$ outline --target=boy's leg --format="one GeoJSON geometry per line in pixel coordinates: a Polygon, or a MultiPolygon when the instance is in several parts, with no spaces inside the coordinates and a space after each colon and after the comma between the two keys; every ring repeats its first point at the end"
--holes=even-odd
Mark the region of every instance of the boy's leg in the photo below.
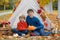
{"type": "Polygon", "coordinates": [[[45,32],[44,33],[44,29],[40,29],[40,35],[43,36],[44,36],[45,32]]]}
{"type": "Polygon", "coordinates": [[[35,31],[31,33],[31,36],[40,36],[40,33],[37,31],[35,31]]]}
{"type": "Polygon", "coordinates": [[[45,35],[43,36],[48,36],[52,33],[50,32],[45,32],[45,35]]]}
{"type": "Polygon", "coordinates": [[[40,35],[43,36],[47,36],[52,33],[50,32],[45,32],[44,29],[40,29],[40,35]]]}
{"type": "Polygon", "coordinates": [[[15,29],[10,30],[14,33],[17,33],[17,30],[15,29]]]}
{"type": "Polygon", "coordinates": [[[21,32],[24,34],[28,34],[28,30],[25,30],[21,32]]]}
{"type": "Polygon", "coordinates": [[[30,35],[31,33],[31,36],[40,36],[40,33],[38,29],[34,29],[36,30],[31,31],[30,35]]]}

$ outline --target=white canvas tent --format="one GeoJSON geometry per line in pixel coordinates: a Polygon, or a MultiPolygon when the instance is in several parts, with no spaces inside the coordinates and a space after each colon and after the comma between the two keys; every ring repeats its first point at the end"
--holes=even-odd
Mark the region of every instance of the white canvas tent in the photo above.
{"type": "MultiPolygon", "coordinates": [[[[11,25],[14,29],[16,27],[17,23],[19,20],[20,19],[18,19],[21,14],[27,15],[27,11],[28,9],[32,9],[36,11],[40,8],[39,7],[39,4],[38,6],[37,0],[22,0],[21,2],[14,13],[13,14],[11,18],[9,20],[11,23],[11,25]]],[[[35,12],[35,14],[38,14],[36,12],[35,12]]],[[[35,15],[35,16],[36,16],[36,15],[35,15]]]]}
{"type": "MultiPolygon", "coordinates": [[[[22,0],[21,2],[13,14],[9,20],[11,23],[11,28],[16,28],[17,27],[17,23],[19,20],[19,16],[22,14],[24,14],[26,17],[27,13],[28,8],[29,9],[33,9],[35,13],[34,14],[35,16],[39,18],[42,23],[43,23],[42,20],[37,13],[36,13],[39,8],[40,10],[39,4],[38,6],[37,0],[22,0]]],[[[47,20],[50,22],[49,24],[51,24],[51,22],[49,21],[51,20],[47,20]]],[[[51,26],[52,25],[50,25],[50,26],[51,26]]]]}

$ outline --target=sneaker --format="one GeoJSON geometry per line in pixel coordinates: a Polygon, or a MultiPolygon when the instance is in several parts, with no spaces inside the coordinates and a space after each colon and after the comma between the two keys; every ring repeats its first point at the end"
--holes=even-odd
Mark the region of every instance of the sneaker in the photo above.
{"type": "Polygon", "coordinates": [[[16,33],[12,35],[14,36],[12,37],[16,37],[20,36],[16,33]]]}

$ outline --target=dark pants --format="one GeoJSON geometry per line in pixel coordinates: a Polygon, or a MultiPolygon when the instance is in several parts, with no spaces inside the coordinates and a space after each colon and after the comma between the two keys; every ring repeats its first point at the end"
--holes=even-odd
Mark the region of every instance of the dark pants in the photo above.
{"type": "MultiPolygon", "coordinates": [[[[52,33],[50,32],[45,32],[43,28],[39,29],[38,29],[31,31],[32,36],[35,36],[33,35],[38,36],[50,36],[48,35],[52,33]]],[[[13,34],[14,33],[16,33],[21,36],[23,35],[21,34],[27,34],[28,32],[28,30],[21,31],[15,30],[17,29],[12,29],[13,34]]]]}
{"type": "Polygon", "coordinates": [[[14,33],[16,33],[21,36],[23,35],[21,34],[27,34],[29,32],[27,30],[21,31],[15,30],[17,29],[12,29],[13,34],[14,33]]]}
{"type": "Polygon", "coordinates": [[[51,32],[45,32],[43,28],[42,28],[40,29],[39,29],[32,31],[32,34],[38,36],[49,36],[50,33],[51,35],[51,32]]]}
{"type": "Polygon", "coordinates": [[[50,32],[45,32],[44,29],[40,29],[40,35],[43,36],[50,36],[48,35],[52,33],[50,32]]]}

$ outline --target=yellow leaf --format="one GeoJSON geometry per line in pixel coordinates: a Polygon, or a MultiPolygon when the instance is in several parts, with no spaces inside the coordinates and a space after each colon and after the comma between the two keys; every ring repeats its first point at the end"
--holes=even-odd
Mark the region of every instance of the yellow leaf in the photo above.
{"type": "Polygon", "coordinates": [[[39,1],[39,5],[42,7],[43,7],[51,1],[49,0],[37,0],[39,1]]]}

